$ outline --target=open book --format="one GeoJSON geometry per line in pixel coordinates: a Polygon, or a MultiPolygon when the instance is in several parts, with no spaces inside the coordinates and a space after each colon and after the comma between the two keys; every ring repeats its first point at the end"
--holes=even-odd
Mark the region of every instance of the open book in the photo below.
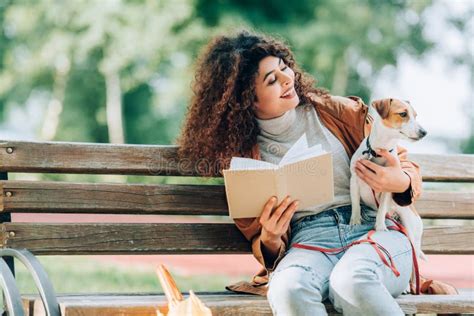
{"type": "Polygon", "coordinates": [[[259,217],[265,204],[272,196],[276,196],[278,200],[277,205],[288,195],[293,199],[299,200],[298,210],[319,204],[331,202],[334,198],[332,155],[324,151],[320,145],[309,147],[304,133],[282,158],[278,165],[263,161],[247,158],[235,157],[231,158],[230,168],[223,171],[225,183],[225,187],[230,217],[235,218],[259,217]]]}

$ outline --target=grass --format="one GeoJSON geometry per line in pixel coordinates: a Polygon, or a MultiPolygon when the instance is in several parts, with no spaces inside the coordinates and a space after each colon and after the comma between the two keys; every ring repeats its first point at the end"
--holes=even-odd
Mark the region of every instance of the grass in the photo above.
{"type": "MultiPolygon", "coordinates": [[[[162,290],[155,272],[154,267],[146,268],[128,269],[109,263],[104,263],[85,256],[65,257],[56,256],[52,257],[40,257],[39,259],[46,271],[52,283],[57,294],[62,293],[139,293],[162,292],[162,290]]],[[[225,291],[225,286],[240,280],[247,279],[249,277],[233,278],[223,275],[216,275],[208,276],[204,275],[196,276],[183,276],[176,273],[170,268],[171,273],[181,291],[186,292],[191,289],[195,291],[225,291]]],[[[26,268],[19,262],[15,260],[16,277],[18,286],[22,294],[28,294],[37,293],[33,280],[27,272],[26,268]]]]}

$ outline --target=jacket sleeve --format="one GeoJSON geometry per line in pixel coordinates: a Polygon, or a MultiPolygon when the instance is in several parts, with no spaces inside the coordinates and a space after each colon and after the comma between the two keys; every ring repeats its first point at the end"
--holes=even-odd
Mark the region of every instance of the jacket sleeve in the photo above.
{"type": "Polygon", "coordinates": [[[285,253],[288,243],[290,233],[289,229],[282,237],[283,245],[280,249],[278,255],[276,259],[270,262],[266,262],[262,251],[261,238],[261,231],[262,227],[259,222],[258,218],[241,218],[239,219],[233,219],[238,229],[242,232],[246,239],[251,242],[252,252],[257,261],[269,272],[273,271],[278,263],[283,257],[285,253]]]}
{"type": "Polygon", "coordinates": [[[408,160],[407,155],[407,151],[405,148],[398,146],[397,151],[398,151],[398,155],[402,169],[410,178],[410,184],[408,188],[405,192],[399,193],[394,193],[393,198],[396,203],[401,206],[407,206],[413,203],[420,196],[422,188],[422,178],[420,173],[420,169],[419,165],[414,162],[408,160]]]}

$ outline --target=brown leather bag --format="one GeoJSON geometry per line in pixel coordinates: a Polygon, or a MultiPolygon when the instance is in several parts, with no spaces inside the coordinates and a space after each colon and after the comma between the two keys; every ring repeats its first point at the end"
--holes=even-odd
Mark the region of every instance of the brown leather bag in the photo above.
{"type": "MultiPolygon", "coordinates": [[[[458,295],[459,293],[456,288],[452,285],[447,283],[435,280],[427,279],[420,277],[420,290],[421,294],[438,295],[458,295]]],[[[459,316],[462,314],[437,314],[437,316],[459,316]]],[[[413,294],[415,289],[411,288],[413,294]]]]}
{"type": "MultiPolygon", "coordinates": [[[[460,293],[457,290],[453,285],[440,281],[428,279],[426,279],[420,276],[420,290],[421,294],[438,295],[456,295],[460,293]]],[[[412,285],[411,289],[411,293],[415,295],[415,290],[412,285]]]]}

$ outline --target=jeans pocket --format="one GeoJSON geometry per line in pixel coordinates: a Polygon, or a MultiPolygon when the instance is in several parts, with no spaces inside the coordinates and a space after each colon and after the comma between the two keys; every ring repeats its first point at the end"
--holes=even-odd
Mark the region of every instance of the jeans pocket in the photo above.
{"type": "Polygon", "coordinates": [[[333,215],[330,213],[323,212],[323,213],[314,214],[312,215],[308,215],[301,219],[298,223],[294,224],[291,228],[294,233],[295,233],[303,229],[314,228],[319,227],[323,228],[324,227],[332,226],[336,223],[335,222],[333,215]]]}
{"type": "Polygon", "coordinates": [[[375,223],[377,215],[378,212],[368,207],[362,207],[361,212],[361,217],[364,223],[375,223]]]}

